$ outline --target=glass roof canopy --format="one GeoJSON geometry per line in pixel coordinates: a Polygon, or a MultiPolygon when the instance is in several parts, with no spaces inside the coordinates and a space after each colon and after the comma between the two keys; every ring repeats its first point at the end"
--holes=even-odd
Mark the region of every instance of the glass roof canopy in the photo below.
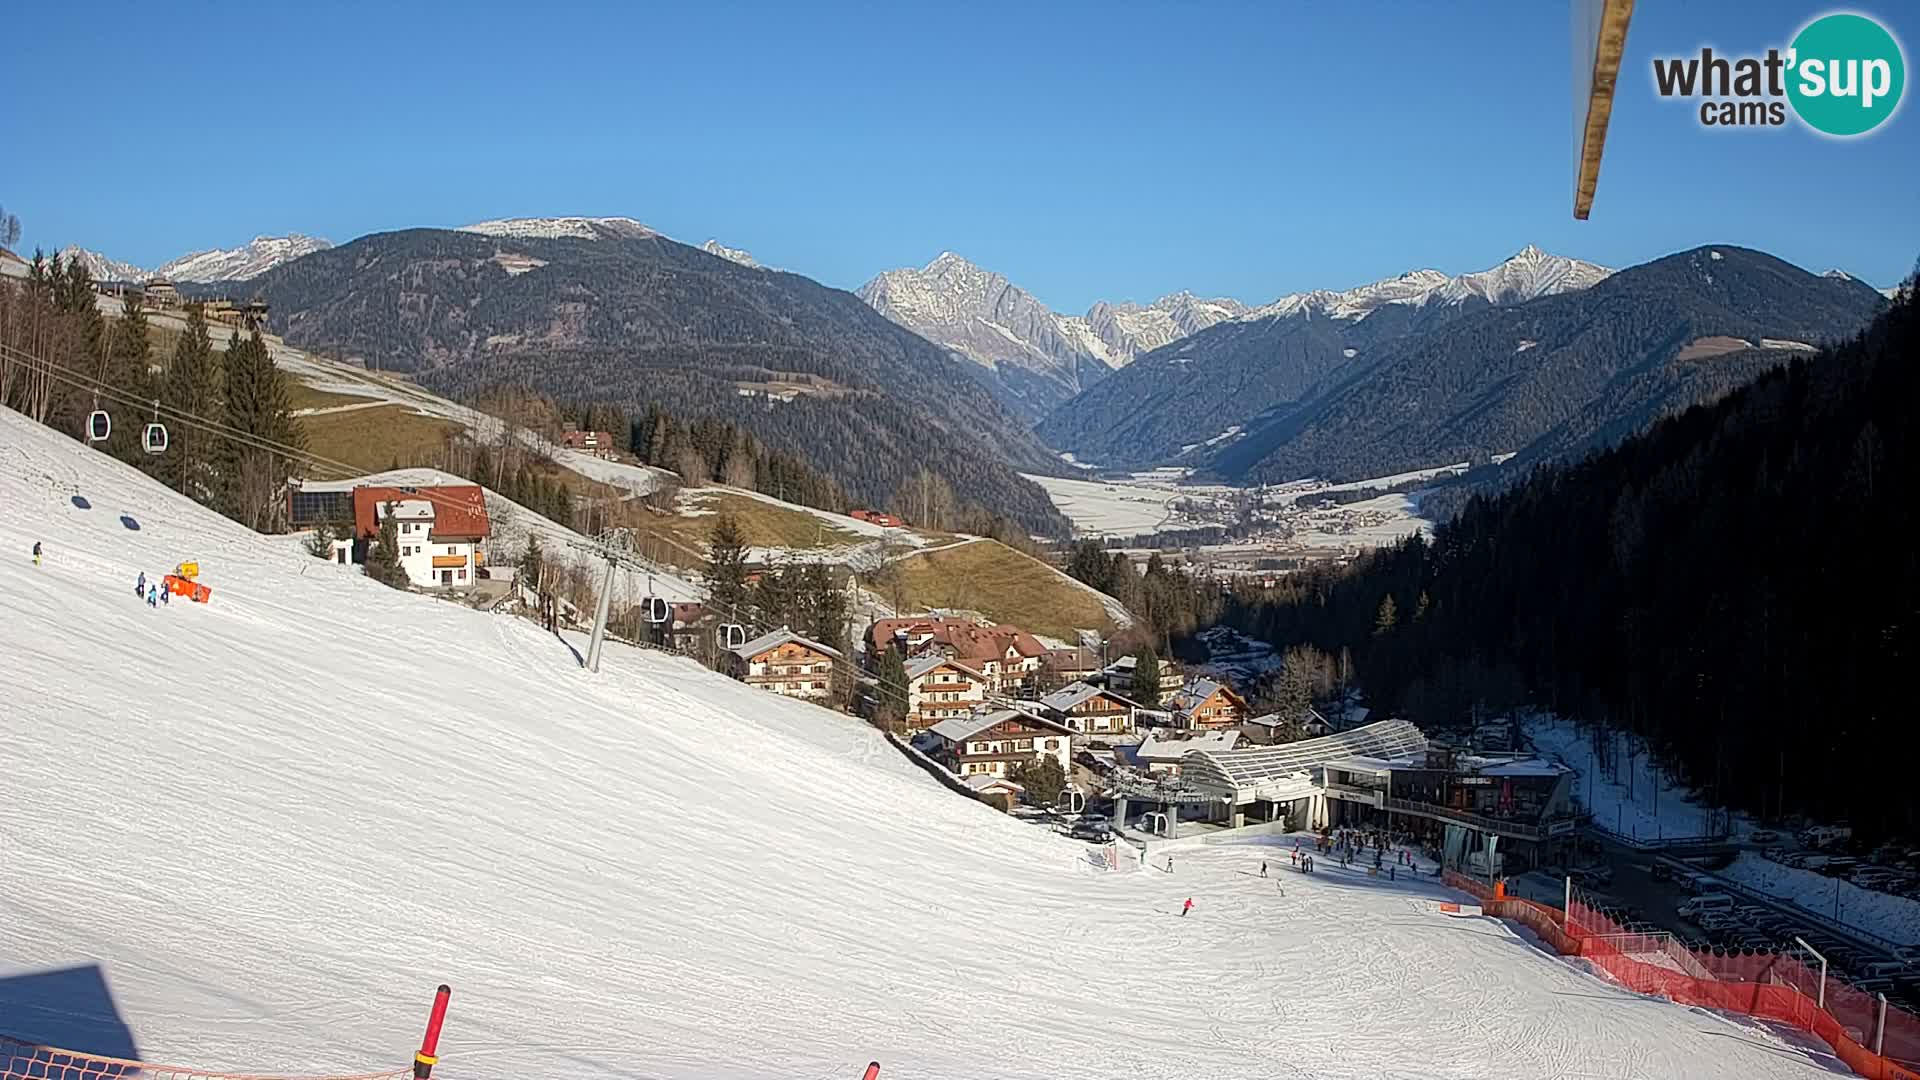
{"type": "Polygon", "coordinates": [[[1423,733],[1409,721],[1395,719],[1376,722],[1352,730],[1278,746],[1219,751],[1193,751],[1182,760],[1181,778],[1197,786],[1232,791],[1244,798],[1254,794],[1253,789],[1287,780],[1295,774],[1323,767],[1330,762],[1353,757],[1395,758],[1424,754],[1428,743],[1423,733]]]}

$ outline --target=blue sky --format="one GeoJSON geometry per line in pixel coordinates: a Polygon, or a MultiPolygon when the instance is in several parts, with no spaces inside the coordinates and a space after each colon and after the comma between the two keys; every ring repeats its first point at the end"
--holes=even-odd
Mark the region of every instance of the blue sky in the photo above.
{"type": "MultiPolygon", "coordinates": [[[[466,4],[16,5],[0,43],[12,97],[0,135],[0,203],[23,219],[23,248],[77,243],[148,266],[189,250],[299,230],[342,242],[369,232],[507,216],[630,215],[690,244],[712,237],[832,285],[853,288],[877,271],[956,250],[1071,312],[1100,298],[1145,300],[1181,288],[1260,303],[1291,290],[1352,285],[1423,265],[1456,272],[1489,266],[1527,243],[1617,266],[1703,243],[1748,244],[1816,270],[1839,265],[1883,286],[1904,277],[1920,253],[1920,123],[1913,103],[1866,140],[1829,141],[1799,129],[1709,133],[1687,105],[1655,99],[1651,56],[1783,45],[1822,5],[1758,0],[1638,5],[1593,220],[1572,220],[1569,19],[1566,0],[1461,5],[1394,2],[840,4],[836,3],[466,4]]],[[[1890,25],[1914,61],[1920,9],[1883,1],[1856,7],[1890,25]]]]}

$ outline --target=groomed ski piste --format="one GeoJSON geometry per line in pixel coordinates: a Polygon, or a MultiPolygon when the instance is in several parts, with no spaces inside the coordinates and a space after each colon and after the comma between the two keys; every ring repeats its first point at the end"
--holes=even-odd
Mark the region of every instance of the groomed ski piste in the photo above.
{"type": "Polygon", "coordinates": [[[609,645],[597,677],[576,664],[584,642],[543,634],[531,623],[395,591],[244,529],[70,439],[0,409],[0,647],[7,683],[0,709],[0,1031],[31,1040],[124,1023],[136,1057],[229,1072],[336,1073],[405,1067],[434,984],[456,988],[436,1074],[447,1078],[642,1077],[856,1077],[870,1059],[890,1078],[1260,1078],[1604,1077],[1775,1078],[1832,1076],[1821,1051],[1784,1032],[1627,993],[1561,960],[1499,921],[1438,914],[1445,890],[1329,869],[1301,877],[1274,846],[1183,849],[1175,871],[1095,872],[1083,846],[955,795],[908,763],[862,721],[774,697],[665,655],[609,645]],[[132,581],[195,558],[212,602],[151,609],[132,597],[132,581]],[[96,964],[107,999],[22,996],[37,975],[96,964]]]}

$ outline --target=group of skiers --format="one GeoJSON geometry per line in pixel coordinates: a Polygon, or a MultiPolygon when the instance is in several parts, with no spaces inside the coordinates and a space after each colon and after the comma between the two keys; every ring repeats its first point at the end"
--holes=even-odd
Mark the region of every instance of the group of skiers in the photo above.
{"type": "Polygon", "coordinates": [[[169,603],[170,590],[161,589],[157,582],[150,584],[143,570],[136,580],[134,594],[137,600],[144,598],[149,607],[155,607],[169,603]]]}

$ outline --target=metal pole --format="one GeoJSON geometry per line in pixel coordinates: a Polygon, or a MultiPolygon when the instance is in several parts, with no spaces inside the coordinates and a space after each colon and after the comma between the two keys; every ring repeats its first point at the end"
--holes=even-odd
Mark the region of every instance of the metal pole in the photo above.
{"type": "Polygon", "coordinates": [[[590,640],[586,664],[589,671],[597,673],[602,644],[607,626],[616,560],[609,558],[607,563],[597,604],[594,628],[590,640]]]}
{"type": "Polygon", "coordinates": [[[1874,1053],[1878,1056],[1883,1056],[1883,1046],[1886,1022],[1887,1000],[1884,992],[1877,994],[1877,1004],[1874,1046],[1874,1053]]]}
{"type": "Polygon", "coordinates": [[[1820,982],[1817,993],[1817,1006],[1823,1009],[1828,966],[1825,956],[1810,946],[1803,938],[1797,936],[1793,939],[1800,947],[1820,960],[1820,982]]]}
{"type": "Polygon", "coordinates": [[[1571,879],[1570,874],[1565,877],[1565,897],[1563,911],[1563,931],[1570,932],[1571,902],[1571,879]]]}

